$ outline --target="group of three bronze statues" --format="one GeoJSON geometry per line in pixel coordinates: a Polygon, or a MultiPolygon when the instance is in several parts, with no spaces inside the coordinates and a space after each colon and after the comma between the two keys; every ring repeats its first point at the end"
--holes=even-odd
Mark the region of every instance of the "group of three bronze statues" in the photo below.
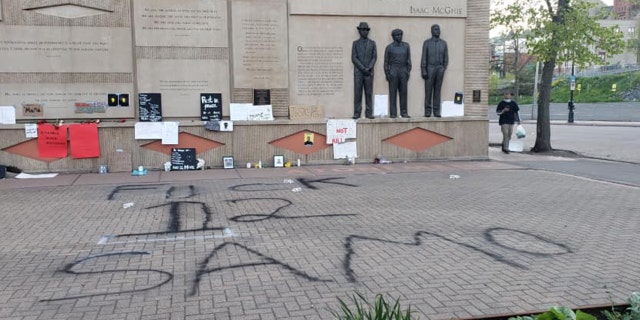
{"type": "MultiPolygon", "coordinates": [[[[353,119],[360,119],[362,111],[362,96],[364,90],[365,102],[365,118],[374,119],[373,110],[373,86],[374,68],[377,58],[376,42],[368,38],[370,29],[367,22],[361,22],[357,27],[360,35],[359,39],[353,42],[352,51],[352,61],[354,65],[354,112],[353,119]]],[[[435,24],[430,27],[432,37],[424,41],[422,50],[421,63],[421,74],[425,82],[425,98],[424,113],[425,117],[435,116],[440,118],[441,98],[441,90],[445,71],[448,64],[448,52],[447,43],[440,39],[440,26],[435,24]]],[[[402,29],[394,29],[391,34],[394,41],[386,47],[384,57],[384,66],[385,76],[389,86],[389,114],[391,118],[397,118],[397,100],[399,95],[400,107],[400,117],[409,118],[407,107],[407,100],[408,82],[412,66],[411,61],[409,44],[402,41],[403,33],[402,29]]]]}

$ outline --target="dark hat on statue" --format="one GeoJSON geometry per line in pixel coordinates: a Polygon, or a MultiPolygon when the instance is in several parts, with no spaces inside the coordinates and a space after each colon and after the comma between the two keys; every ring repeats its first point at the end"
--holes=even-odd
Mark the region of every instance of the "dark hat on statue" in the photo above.
{"type": "Polygon", "coordinates": [[[359,30],[370,30],[370,29],[367,22],[360,22],[360,23],[357,28],[359,30]]]}

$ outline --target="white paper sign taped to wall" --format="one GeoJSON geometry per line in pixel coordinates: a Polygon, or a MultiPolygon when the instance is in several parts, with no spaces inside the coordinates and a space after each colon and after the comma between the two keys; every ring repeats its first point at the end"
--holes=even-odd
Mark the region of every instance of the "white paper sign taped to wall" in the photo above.
{"type": "Polygon", "coordinates": [[[334,155],[334,159],[338,159],[357,158],[357,145],[355,141],[349,141],[351,142],[339,143],[334,143],[333,146],[334,155]]]}
{"type": "Polygon", "coordinates": [[[329,144],[344,142],[347,139],[355,139],[357,135],[356,128],[356,121],[353,119],[329,119],[327,122],[327,139],[326,143],[329,144]]]}

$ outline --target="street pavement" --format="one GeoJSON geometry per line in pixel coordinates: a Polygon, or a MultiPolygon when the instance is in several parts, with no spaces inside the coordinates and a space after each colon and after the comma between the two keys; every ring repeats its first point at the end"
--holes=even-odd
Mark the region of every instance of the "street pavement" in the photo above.
{"type": "MultiPolygon", "coordinates": [[[[640,220],[640,163],[638,126],[552,124],[552,147],[572,151],[544,154],[500,153],[498,124],[490,122],[489,161],[436,161],[407,163],[306,166],[290,168],[233,169],[175,172],[152,171],[146,176],[132,176],[126,173],[92,174],[63,174],[51,179],[7,179],[0,181],[0,319],[332,319],[340,298],[346,300],[358,291],[372,300],[376,293],[399,299],[403,307],[410,306],[421,319],[463,319],[540,312],[554,305],[582,308],[624,303],[629,294],[640,289],[640,247],[636,245],[640,220]],[[592,141],[594,136],[603,136],[603,141],[592,141]]],[[[529,148],[535,140],[535,123],[524,123],[530,135],[522,142],[529,148]]]]}

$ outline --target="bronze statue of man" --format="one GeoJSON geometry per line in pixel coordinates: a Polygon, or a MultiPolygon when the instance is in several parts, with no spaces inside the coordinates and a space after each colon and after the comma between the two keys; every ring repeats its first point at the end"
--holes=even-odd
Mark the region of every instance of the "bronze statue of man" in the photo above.
{"type": "Polygon", "coordinates": [[[403,33],[402,29],[394,29],[391,34],[394,41],[386,47],[384,58],[384,69],[386,78],[389,84],[389,95],[390,117],[397,118],[396,96],[399,92],[400,108],[400,115],[404,118],[410,118],[407,111],[407,86],[411,69],[410,47],[408,43],[402,41],[403,33]]]}
{"type": "Polygon", "coordinates": [[[447,44],[444,40],[440,39],[440,25],[434,24],[431,28],[432,37],[424,41],[422,52],[421,66],[422,76],[425,81],[425,117],[430,117],[432,112],[435,117],[441,117],[441,90],[445,71],[448,65],[448,51],[447,44]]]}
{"type": "Polygon", "coordinates": [[[358,119],[361,117],[362,103],[362,95],[364,90],[366,108],[365,113],[366,118],[373,119],[373,87],[374,65],[377,59],[376,43],[368,38],[370,28],[366,22],[360,22],[357,28],[361,37],[352,44],[352,61],[354,65],[354,112],[353,119],[358,119]]]}

